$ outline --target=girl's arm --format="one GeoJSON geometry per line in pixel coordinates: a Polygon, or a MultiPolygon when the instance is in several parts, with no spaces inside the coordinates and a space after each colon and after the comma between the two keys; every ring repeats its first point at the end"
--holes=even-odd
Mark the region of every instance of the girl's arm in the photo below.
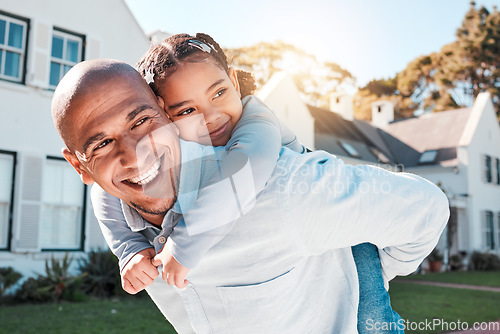
{"type": "Polygon", "coordinates": [[[184,215],[184,224],[180,224],[175,228],[167,245],[172,254],[179,263],[188,268],[195,267],[205,253],[231,230],[233,222],[252,208],[259,193],[263,190],[275,167],[283,144],[302,153],[303,148],[292,133],[282,125],[272,111],[254,96],[247,96],[242,100],[243,106],[243,115],[234,130],[231,138],[226,147],[227,154],[220,164],[219,171],[212,176],[207,186],[199,191],[197,200],[188,208],[181,208],[184,215]]]}

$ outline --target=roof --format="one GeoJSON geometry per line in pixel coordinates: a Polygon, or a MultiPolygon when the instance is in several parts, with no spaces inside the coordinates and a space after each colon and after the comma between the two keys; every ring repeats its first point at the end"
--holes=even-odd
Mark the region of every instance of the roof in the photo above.
{"type": "Polygon", "coordinates": [[[448,111],[425,114],[419,117],[391,123],[383,129],[377,129],[382,138],[398,161],[408,167],[420,165],[419,160],[424,152],[429,151],[436,150],[437,154],[436,159],[430,164],[438,164],[444,166],[452,166],[458,164],[457,153],[457,149],[471,112],[471,108],[462,108],[448,111]]]}
{"type": "Polygon", "coordinates": [[[315,149],[324,150],[335,155],[348,156],[370,162],[379,163],[395,163],[395,161],[385,145],[378,145],[362,132],[355,124],[356,121],[350,121],[345,119],[335,112],[309,105],[307,105],[309,110],[314,119],[315,135],[315,149]],[[351,148],[357,152],[357,156],[353,155],[351,148]],[[381,157],[380,153],[384,154],[381,157]]]}

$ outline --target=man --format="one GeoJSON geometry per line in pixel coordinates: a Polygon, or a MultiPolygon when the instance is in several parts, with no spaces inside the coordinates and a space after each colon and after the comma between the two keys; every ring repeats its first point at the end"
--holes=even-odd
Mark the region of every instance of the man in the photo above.
{"type": "MultiPolygon", "coordinates": [[[[175,290],[158,280],[147,289],[155,303],[179,332],[216,333],[244,333],[248,332],[277,333],[356,333],[359,292],[356,270],[350,246],[369,241],[378,246],[385,281],[413,272],[435,246],[448,218],[448,205],[446,197],[435,185],[414,175],[392,173],[370,166],[349,166],[323,151],[302,155],[283,149],[275,170],[265,189],[257,198],[254,208],[237,220],[231,232],[210,250],[190,275],[190,285],[184,290],[175,290]]],[[[177,219],[174,213],[180,199],[187,208],[196,198],[196,191],[205,185],[217,167],[218,161],[224,158],[224,149],[205,147],[195,143],[179,142],[175,128],[156,103],[156,98],[142,78],[130,66],[114,61],[90,61],[76,65],[63,79],[55,92],[52,110],[55,124],[67,147],[63,153],[87,185],[95,182],[107,192],[121,200],[122,209],[115,213],[131,226],[149,223],[163,228],[177,219]],[[129,181],[138,177],[140,166],[153,166],[159,160],[158,175],[143,187],[129,181]],[[153,132],[157,138],[152,146],[137,147],[144,137],[151,137],[153,132]]],[[[175,228],[171,239],[187,237],[180,232],[186,230],[175,228]]],[[[158,230],[157,235],[149,236],[152,243],[160,242],[163,231],[158,230]]]]}

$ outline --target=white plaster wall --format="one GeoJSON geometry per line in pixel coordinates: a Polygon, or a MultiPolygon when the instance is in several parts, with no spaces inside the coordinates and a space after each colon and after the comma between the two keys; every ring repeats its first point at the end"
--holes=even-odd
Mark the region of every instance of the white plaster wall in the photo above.
{"type": "MultiPolygon", "coordinates": [[[[27,53],[26,85],[11,83],[0,79],[0,94],[2,123],[0,121],[0,150],[16,151],[19,157],[25,154],[49,155],[62,157],[61,152],[63,145],[52,123],[50,108],[53,92],[47,89],[52,35],[52,27],[57,27],[86,36],[85,59],[100,58],[114,58],[134,65],[149,47],[149,41],[130,12],[123,0],[88,0],[84,1],[68,0],[17,0],[15,1],[2,1],[0,9],[8,13],[30,19],[30,26],[27,53]]],[[[53,255],[60,258],[65,253],[24,253],[0,251],[0,266],[12,266],[26,276],[32,276],[35,272],[43,273],[45,261],[53,255]]],[[[96,234],[96,222],[88,213],[86,222],[87,236],[96,234]]],[[[15,234],[19,217],[18,212],[14,210],[13,229],[15,234]]],[[[15,204],[18,208],[16,201],[21,190],[15,187],[15,204]]],[[[81,252],[71,252],[72,256],[77,257],[85,254],[81,252]]],[[[16,169],[17,181],[19,181],[20,170],[16,169]]]]}
{"type": "MultiPolygon", "coordinates": [[[[469,197],[471,206],[469,210],[470,232],[470,247],[474,250],[482,250],[482,219],[481,215],[483,210],[489,210],[494,212],[494,219],[498,219],[498,212],[500,212],[500,185],[493,183],[486,183],[483,179],[483,154],[489,155],[493,158],[500,158],[500,128],[489,95],[482,95],[476,100],[472,114],[471,121],[476,123],[476,129],[470,137],[470,142],[466,149],[467,153],[468,171],[469,178],[468,179],[469,197]]],[[[492,168],[493,173],[496,173],[496,167],[494,164],[492,168]]]]}
{"type": "Polygon", "coordinates": [[[265,86],[260,89],[256,94],[269,108],[275,112],[278,117],[290,130],[296,134],[300,142],[309,149],[314,150],[314,120],[309,111],[306,104],[302,100],[296,87],[290,75],[283,72],[274,75],[265,86]]]}

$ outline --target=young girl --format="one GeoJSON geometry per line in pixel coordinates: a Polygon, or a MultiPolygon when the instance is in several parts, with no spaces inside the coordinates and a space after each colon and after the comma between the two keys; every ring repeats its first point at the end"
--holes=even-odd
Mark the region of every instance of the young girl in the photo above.
{"type": "MultiPolygon", "coordinates": [[[[122,221],[120,232],[115,216],[108,218],[106,212],[96,214],[112,249],[121,262],[123,287],[127,292],[135,293],[151,283],[157,266],[163,265],[162,276],[169,284],[182,288],[188,284],[186,276],[198,263],[206,252],[227,234],[238,217],[248,211],[274,170],[281,148],[285,146],[300,153],[306,152],[291,132],[281,124],[274,114],[254,96],[250,95],[255,88],[251,75],[228,66],[226,56],[218,44],[209,35],[201,34],[194,36],[182,34],[169,37],[165,41],[151,48],[138,64],[137,69],[146,80],[157,96],[159,103],[179,129],[180,138],[214,146],[226,146],[227,156],[221,163],[219,172],[214,175],[211,182],[197,194],[197,199],[192,207],[183,208],[180,200],[184,223],[173,227],[172,218],[164,220],[160,236],[155,239],[156,255],[151,263],[151,246],[145,237],[131,230],[127,233],[122,221]],[[126,246],[119,240],[127,240],[126,246]],[[223,180],[231,180],[229,184],[223,180]],[[217,233],[210,233],[216,229],[217,233]]],[[[380,296],[384,293],[389,309],[388,296],[383,286],[380,264],[376,247],[362,244],[352,248],[357,265],[361,260],[365,265],[362,273],[358,272],[360,279],[370,271],[370,280],[363,281],[364,288],[381,304],[380,296]],[[366,250],[362,255],[356,255],[355,248],[366,250]],[[373,284],[373,289],[366,289],[369,284],[373,284]]],[[[92,201],[102,207],[115,207],[115,212],[120,210],[120,202],[96,187],[92,190],[92,201]]],[[[371,300],[365,299],[363,303],[368,305],[371,300]]],[[[360,302],[360,311],[364,308],[360,302]]]]}

